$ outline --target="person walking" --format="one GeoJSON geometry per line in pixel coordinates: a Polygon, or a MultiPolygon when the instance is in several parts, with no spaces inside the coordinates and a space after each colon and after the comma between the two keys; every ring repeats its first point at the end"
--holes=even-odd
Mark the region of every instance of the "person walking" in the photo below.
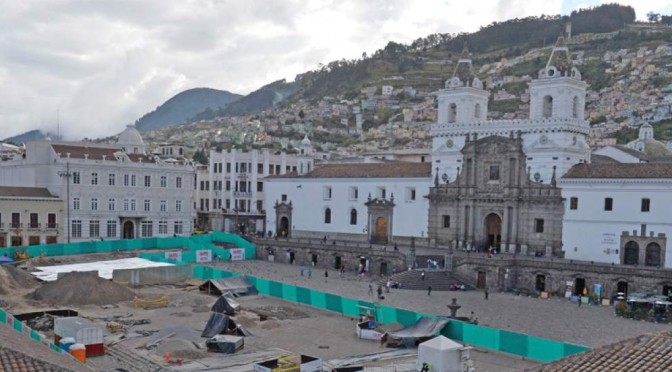
{"type": "Polygon", "coordinates": [[[484,300],[488,300],[489,294],[488,290],[489,289],[485,288],[484,293],[484,300]]]}
{"type": "Polygon", "coordinates": [[[421,280],[424,281],[425,279],[425,273],[424,269],[421,273],[421,280]]]}
{"type": "Polygon", "coordinates": [[[301,266],[300,271],[300,276],[304,276],[304,266],[301,266]]]}
{"type": "Polygon", "coordinates": [[[312,276],[312,269],[309,267],[307,271],[308,278],[311,278],[312,276]]]}
{"type": "Polygon", "coordinates": [[[382,286],[379,285],[377,289],[377,293],[379,301],[380,299],[384,299],[383,295],[383,291],[382,286]]]}
{"type": "Polygon", "coordinates": [[[373,287],[371,282],[370,282],[368,287],[369,289],[368,293],[370,297],[371,296],[373,295],[373,287]]]}
{"type": "Polygon", "coordinates": [[[328,270],[325,270],[324,277],[325,275],[325,279],[327,279],[329,275],[328,272],[328,270]]]}
{"type": "Polygon", "coordinates": [[[428,296],[431,296],[432,288],[432,286],[428,286],[428,296]]]}

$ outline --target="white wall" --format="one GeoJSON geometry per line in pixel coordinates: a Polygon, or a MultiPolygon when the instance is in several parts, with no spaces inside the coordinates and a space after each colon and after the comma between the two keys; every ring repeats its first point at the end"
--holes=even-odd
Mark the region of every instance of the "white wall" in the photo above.
{"type": "MultiPolygon", "coordinates": [[[[566,253],[566,258],[599,262],[620,263],[620,255],[615,253],[616,248],[620,250],[620,238],[623,231],[627,231],[632,235],[635,229],[639,236],[641,224],[646,224],[647,236],[652,230],[654,234],[665,233],[669,241],[672,236],[672,214],[669,208],[672,203],[672,179],[624,179],[602,180],[593,179],[571,180],[567,179],[559,181],[566,208],[563,221],[563,248],[566,253]],[[607,196],[613,198],[613,211],[604,211],[604,200],[607,196]],[[649,212],[641,212],[641,198],[651,199],[649,212]],[[578,210],[570,210],[570,197],[578,197],[578,210]]],[[[672,242],[668,241],[665,254],[666,258],[665,267],[672,267],[672,242]]]]}

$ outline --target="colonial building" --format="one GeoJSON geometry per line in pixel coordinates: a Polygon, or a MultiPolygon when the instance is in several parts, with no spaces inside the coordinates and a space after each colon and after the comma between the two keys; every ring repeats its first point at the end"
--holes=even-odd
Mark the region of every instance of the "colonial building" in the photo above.
{"type": "Polygon", "coordinates": [[[265,215],[268,209],[264,201],[265,178],[274,175],[283,175],[288,172],[297,171],[297,155],[289,155],[284,151],[279,154],[273,154],[269,150],[245,152],[234,150],[220,152],[210,151],[209,165],[197,171],[195,198],[199,227],[205,230],[226,231],[246,233],[251,232],[265,232],[265,215]]]}
{"type": "Polygon", "coordinates": [[[480,139],[473,138],[465,140],[462,150],[464,168],[452,182],[447,179],[439,180],[437,172],[429,196],[429,238],[436,240],[438,244],[464,250],[481,250],[493,248],[498,251],[562,255],[561,235],[563,203],[560,190],[556,185],[555,174],[551,175],[549,185],[530,180],[522,139],[519,132],[516,138],[512,132],[509,137],[491,136],[480,139]]]}
{"type": "Polygon", "coordinates": [[[620,164],[606,163],[604,164],[583,164],[575,166],[559,181],[566,206],[564,215],[563,240],[567,258],[581,260],[629,265],[672,268],[672,253],[667,243],[668,237],[672,236],[672,223],[668,206],[672,203],[672,163],[620,164]]]}
{"type": "Polygon", "coordinates": [[[408,240],[412,237],[426,237],[428,201],[425,197],[429,193],[431,163],[412,163],[400,162],[327,164],[315,167],[312,157],[312,147],[307,137],[301,144],[297,171],[283,175],[270,176],[266,179],[265,202],[267,207],[266,220],[267,229],[282,236],[350,239],[384,244],[397,240],[408,240]]]}
{"type": "Polygon", "coordinates": [[[0,186],[0,247],[63,243],[63,233],[62,224],[65,205],[63,199],[52,194],[45,188],[21,187],[8,187],[0,186]]]}
{"type": "Polygon", "coordinates": [[[132,125],[119,135],[118,145],[43,141],[28,142],[24,159],[0,162],[0,185],[38,187],[47,188],[50,193],[66,201],[66,208],[59,223],[64,226],[64,241],[83,241],[102,238],[111,239],[191,234],[194,217],[193,195],[194,170],[192,165],[183,163],[165,163],[155,156],[146,154],[145,145],[139,133],[132,125]]]}

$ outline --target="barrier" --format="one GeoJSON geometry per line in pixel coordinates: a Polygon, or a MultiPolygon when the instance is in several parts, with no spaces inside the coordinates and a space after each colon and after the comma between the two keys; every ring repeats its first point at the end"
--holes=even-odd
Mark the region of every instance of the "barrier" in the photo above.
{"type": "Polygon", "coordinates": [[[131,286],[146,285],[155,285],[172,284],[186,281],[192,278],[192,269],[190,264],[182,265],[155,267],[128,269],[121,269],[113,270],[112,275],[112,281],[122,284],[131,286]]]}
{"type": "MultiPolygon", "coordinates": [[[[451,320],[441,334],[449,338],[469,344],[485,348],[532,359],[542,362],[550,362],[590,349],[584,346],[556,341],[469,323],[456,320],[451,320]]],[[[405,326],[413,325],[422,317],[436,318],[437,316],[387,306],[340,296],[311,289],[251,276],[247,276],[248,280],[256,287],[259,293],[288,301],[300,303],[321,309],[333,311],[348,316],[359,316],[361,306],[375,309],[377,319],[383,323],[390,323],[397,322],[405,326]]],[[[239,274],[200,265],[194,265],[193,270],[193,277],[205,280],[239,276],[239,274]]]]}

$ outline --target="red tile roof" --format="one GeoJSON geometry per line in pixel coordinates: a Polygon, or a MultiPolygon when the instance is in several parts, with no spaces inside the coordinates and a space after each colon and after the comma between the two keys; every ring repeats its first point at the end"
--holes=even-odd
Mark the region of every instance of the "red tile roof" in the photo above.
{"type": "Polygon", "coordinates": [[[427,178],[431,177],[431,163],[387,162],[385,163],[368,163],[346,164],[327,164],[318,166],[312,171],[303,176],[299,176],[294,172],[279,176],[271,176],[271,178],[427,178]]]}
{"type": "Polygon", "coordinates": [[[57,154],[60,154],[60,158],[66,158],[69,153],[71,158],[84,159],[87,154],[89,159],[102,160],[104,154],[106,156],[106,160],[115,160],[114,152],[122,151],[121,148],[111,147],[92,147],[84,145],[75,145],[53,144],[52,147],[57,154]]]}
{"type": "Polygon", "coordinates": [[[672,332],[663,332],[665,333],[643,335],[581,353],[550,363],[529,369],[525,371],[545,372],[549,371],[556,372],[564,372],[587,371],[595,372],[638,371],[672,371],[672,332]]]}
{"type": "Polygon", "coordinates": [[[50,198],[58,198],[51,194],[47,188],[27,187],[20,187],[0,186],[0,197],[21,197],[50,198]]]}
{"type": "Polygon", "coordinates": [[[578,164],[572,167],[562,178],[565,179],[608,179],[617,178],[632,179],[636,178],[649,179],[672,178],[672,163],[621,163],[617,164],[601,163],[593,163],[591,164],[578,164]]]}

